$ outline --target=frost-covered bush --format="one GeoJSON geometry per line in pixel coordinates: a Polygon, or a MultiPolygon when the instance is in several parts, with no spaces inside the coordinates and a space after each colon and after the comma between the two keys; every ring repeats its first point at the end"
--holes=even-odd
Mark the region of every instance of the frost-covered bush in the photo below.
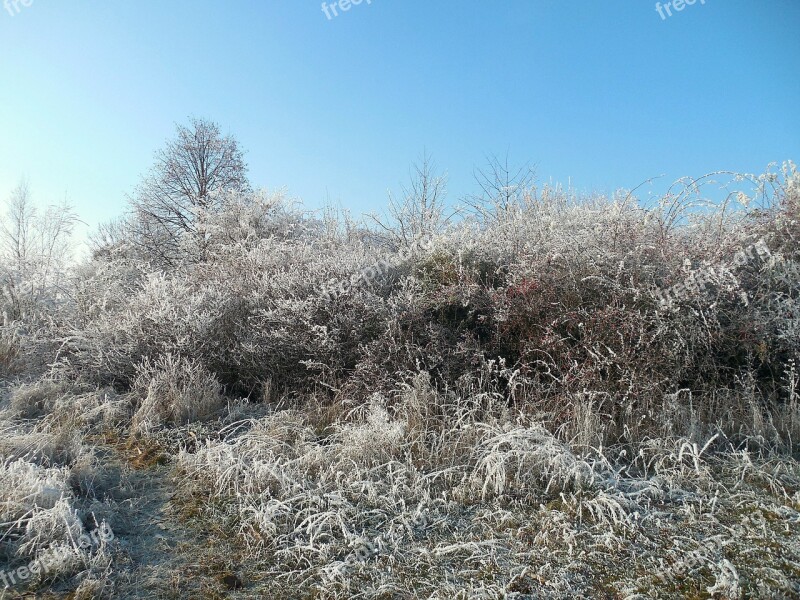
{"type": "Polygon", "coordinates": [[[141,396],[141,401],[133,417],[133,428],[139,430],[146,430],[162,424],[180,424],[207,419],[216,415],[224,404],[220,385],[215,376],[196,360],[167,354],[153,362],[146,358],[137,368],[137,376],[133,383],[133,391],[141,396]]]}
{"type": "Polygon", "coordinates": [[[14,324],[4,323],[0,327],[0,378],[9,378],[18,373],[22,368],[21,362],[19,358],[22,351],[22,340],[17,328],[14,324]]]}
{"type": "MultiPolygon", "coordinates": [[[[323,383],[336,386],[334,378],[357,362],[361,344],[377,336],[387,315],[376,290],[354,287],[332,298],[323,292],[330,282],[345,279],[371,263],[372,258],[366,248],[332,245],[301,232],[278,235],[256,217],[237,214],[216,216],[223,239],[208,246],[209,258],[201,264],[186,265],[181,271],[145,273],[124,258],[97,262],[83,284],[81,321],[75,323],[74,334],[65,340],[60,366],[64,371],[119,385],[129,385],[134,375],[132,366],[144,359],[154,359],[166,352],[197,358],[216,375],[230,393],[251,394],[269,380],[276,386],[299,389],[323,383]],[[234,219],[233,230],[223,229],[227,219],[234,219]]],[[[279,211],[281,228],[292,220],[279,211]]],[[[210,226],[215,241],[218,230],[210,226]]]]}
{"type": "Polygon", "coordinates": [[[136,364],[170,354],[195,360],[216,377],[227,395],[256,397],[266,389],[299,397],[308,392],[335,402],[365,402],[374,392],[391,393],[404,373],[425,370],[438,390],[456,389],[491,361],[505,366],[486,390],[501,395],[510,405],[529,405],[552,413],[562,426],[581,418],[603,421],[601,438],[615,439],[653,434],[664,429],[659,408],[664,398],[689,389],[696,402],[687,413],[710,425],[723,420],[740,429],[753,401],[768,413],[787,398],[782,374],[798,348],[797,172],[789,163],[781,171],[759,176],[729,177],[724,199],[716,204],[705,201],[706,193],[717,195],[710,178],[678,183],[658,203],[644,207],[629,193],[587,198],[557,187],[518,189],[510,200],[482,207],[475,215],[437,228],[423,252],[412,253],[361,226],[306,216],[279,194],[225,195],[212,210],[196,216],[197,232],[187,243],[202,241],[203,260],[186,261],[167,272],[153,269],[119,247],[95,258],[78,279],[72,328],[58,352],[57,367],[64,374],[126,389],[134,382],[136,364]],[[661,300],[679,283],[683,290],[668,307],[661,300]],[[742,251],[755,245],[763,251],[742,262],[742,251]],[[726,408],[711,397],[739,398],[726,408]],[[704,286],[687,285],[701,274],[704,286]]]}

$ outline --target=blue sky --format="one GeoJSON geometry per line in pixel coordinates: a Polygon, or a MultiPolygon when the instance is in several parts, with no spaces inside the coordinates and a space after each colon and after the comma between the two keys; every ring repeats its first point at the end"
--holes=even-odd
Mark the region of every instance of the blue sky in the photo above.
{"type": "Polygon", "coordinates": [[[396,190],[407,177],[409,165],[426,149],[449,176],[449,198],[454,202],[475,189],[471,172],[490,154],[510,155],[512,161],[535,163],[540,181],[572,182],[579,190],[606,192],[631,187],[663,173],[666,181],[719,169],[759,172],[771,161],[800,160],[800,34],[800,3],[796,0],[704,0],[662,19],[649,0],[515,0],[487,2],[460,0],[371,0],[328,20],[318,0],[216,1],[197,0],[79,1],[34,0],[13,16],[0,6],[0,199],[26,175],[38,202],[68,199],[90,225],[122,213],[126,195],[149,166],[154,152],[188,116],[210,117],[239,139],[246,151],[253,183],[270,188],[283,187],[313,209],[328,197],[357,213],[383,209],[389,188],[396,190]]]}

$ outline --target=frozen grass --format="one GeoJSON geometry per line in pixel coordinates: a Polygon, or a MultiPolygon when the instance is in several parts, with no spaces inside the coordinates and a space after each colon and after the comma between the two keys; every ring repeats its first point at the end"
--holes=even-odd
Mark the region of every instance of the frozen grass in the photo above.
{"type": "MultiPolygon", "coordinates": [[[[38,589],[44,584],[73,581],[77,589],[86,589],[90,580],[95,582],[91,589],[98,593],[107,588],[113,553],[105,543],[90,547],[83,547],[81,538],[90,532],[86,527],[77,508],[77,503],[70,480],[71,473],[69,468],[47,468],[19,459],[5,459],[0,465],[0,488],[3,492],[0,508],[0,555],[5,575],[4,586],[15,583],[17,589],[38,589]]],[[[93,529],[104,525],[100,522],[93,522],[93,529]]]]}
{"type": "MultiPolygon", "coordinates": [[[[271,587],[273,597],[345,598],[360,597],[444,598],[569,597],[668,597],[674,594],[724,597],[793,595],[800,592],[800,465],[790,458],[736,451],[718,437],[709,440],[651,439],[634,448],[599,448],[580,451],[553,436],[542,424],[519,415],[477,420],[468,412],[444,414],[440,423],[424,430],[411,428],[408,414],[392,418],[376,399],[361,420],[337,422],[330,434],[321,438],[301,413],[283,412],[228,427],[228,436],[179,455],[183,511],[199,524],[233,531],[243,559],[259,569],[251,578],[271,587]]],[[[395,409],[401,415],[415,401],[413,394],[395,409]]]]}
{"type": "MultiPolygon", "coordinates": [[[[106,525],[105,518],[114,512],[114,501],[107,492],[111,486],[108,473],[101,464],[95,448],[87,442],[87,437],[108,414],[115,401],[113,393],[89,392],[66,382],[44,380],[34,384],[17,386],[3,392],[7,399],[0,406],[0,527],[0,570],[5,576],[2,583],[15,591],[32,590],[72,590],[77,598],[107,597],[113,588],[111,578],[113,557],[116,551],[112,540],[104,540],[96,533],[106,525]],[[86,539],[93,534],[95,539],[87,546],[86,539]]],[[[8,597],[10,589],[0,592],[0,597],[8,597]]]]}

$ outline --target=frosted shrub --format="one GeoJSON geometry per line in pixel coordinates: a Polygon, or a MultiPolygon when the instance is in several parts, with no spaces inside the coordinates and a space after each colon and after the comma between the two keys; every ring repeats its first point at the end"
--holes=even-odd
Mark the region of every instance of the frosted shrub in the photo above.
{"type": "Polygon", "coordinates": [[[226,360],[242,380],[254,382],[270,379],[281,389],[291,382],[293,390],[314,385],[337,387],[345,370],[353,368],[362,353],[360,346],[377,336],[388,316],[382,299],[373,288],[351,287],[347,293],[334,298],[326,297],[323,291],[328,283],[357,272],[370,258],[363,249],[353,248],[346,252],[344,248],[324,249],[311,245],[264,240],[250,250],[225,253],[208,271],[208,278],[223,286],[235,272],[234,293],[243,300],[241,319],[231,325],[236,340],[226,360]]]}
{"type": "MultiPolygon", "coordinates": [[[[86,322],[75,324],[75,333],[66,340],[59,368],[93,379],[100,373],[100,383],[128,386],[134,377],[131,366],[143,359],[155,360],[163,353],[181,354],[201,361],[226,387],[226,392],[251,395],[270,379],[279,390],[290,383],[294,389],[315,385],[317,377],[334,388],[343,371],[357,363],[361,344],[376,336],[387,316],[375,289],[353,288],[345,296],[325,299],[322,290],[328,282],[347,277],[373,260],[364,249],[316,247],[301,236],[299,240],[282,240],[278,237],[261,237],[264,225],[259,225],[260,234],[228,232],[234,237],[230,243],[209,246],[207,262],[186,266],[185,272],[134,274],[123,284],[113,284],[96,299],[87,296],[86,322]]],[[[114,261],[96,270],[101,279],[90,284],[89,291],[113,275],[114,261]]],[[[119,268],[128,271],[128,263],[119,260],[119,268]]]]}
{"type": "Polygon", "coordinates": [[[202,260],[185,261],[168,272],[157,271],[120,249],[100,257],[81,275],[70,335],[64,337],[56,367],[65,373],[125,389],[133,384],[136,364],[170,354],[195,360],[216,377],[227,396],[258,397],[268,385],[275,396],[314,394],[319,401],[365,403],[376,391],[391,396],[401,373],[426,371],[437,390],[453,389],[474,377],[479,365],[502,360],[505,370],[483,392],[499,395],[510,405],[551,412],[562,437],[580,435],[573,425],[579,420],[592,430],[581,438],[585,444],[645,437],[664,430],[658,403],[683,388],[702,397],[691,413],[709,426],[725,421],[729,434],[743,425],[708,395],[733,395],[742,380],[753,378],[752,393],[776,402],[785,396],[779,377],[797,345],[797,299],[796,174],[788,165],[784,172],[738,178],[725,176],[731,193],[715,206],[701,195],[714,178],[678,182],[658,203],[644,209],[629,192],[609,197],[582,197],[559,187],[518,188],[503,203],[493,199],[470,217],[437,228],[428,251],[399,259],[402,249],[383,234],[352,223],[315,219],[298,210],[279,194],[224,195],[210,210],[195,216],[199,233],[185,243],[202,243],[202,260]],[[772,258],[736,266],[725,277],[709,279],[705,292],[683,296],[673,310],[662,310],[658,294],[700,270],[730,264],[738,252],[763,239],[772,258]],[[375,270],[381,275],[367,282],[362,274],[375,270]]]}
{"type": "Polygon", "coordinates": [[[284,191],[270,192],[266,190],[258,190],[247,195],[229,191],[222,191],[217,194],[217,208],[213,211],[204,211],[199,214],[199,227],[205,238],[209,251],[212,255],[223,247],[241,243],[248,245],[255,245],[261,240],[268,239],[299,240],[312,238],[318,231],[318,224],[305,218],[292,201],[288,199],[284,191]]]}
{"type": "Polygon", "coordinates": [[[146,429],[163,424],[179,424],[211,418],[217,414],[225,402],[221,394],[220,386],[214,375],[209,372],[197,361],[168,354],[154,361],[146,360],[139,365],[133,386],[134,392],[141,394],[141,402],[133,418],[133,426],[137,429],[146,429]]]}

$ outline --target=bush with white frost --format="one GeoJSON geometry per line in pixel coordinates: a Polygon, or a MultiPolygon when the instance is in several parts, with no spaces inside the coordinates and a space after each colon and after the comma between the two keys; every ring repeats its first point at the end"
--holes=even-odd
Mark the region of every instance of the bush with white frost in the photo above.
{"type": "Polygon", "coordinates": [[[208,419],[216,415],[225,403],[221,393],[220,385],[215,376],[197,361],[167,354],[155,361],[145,360],[137,368],[137,376],[133,383],[133,390],[141,396],[141,400],[133,418],[132,425],[134,429],[147,429],[163,424],[181,424],[208,419]]]}

